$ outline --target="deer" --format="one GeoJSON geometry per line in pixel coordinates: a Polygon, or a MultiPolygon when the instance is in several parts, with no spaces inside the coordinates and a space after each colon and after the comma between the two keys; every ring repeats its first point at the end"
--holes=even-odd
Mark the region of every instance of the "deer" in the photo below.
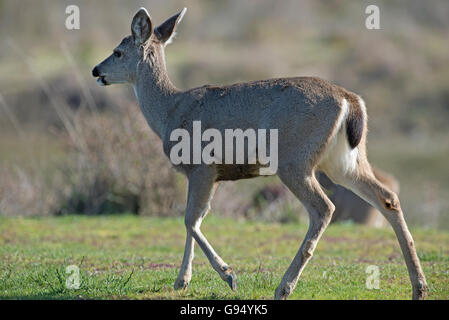
{"type": "MultiPolygon", "coordinates": [[[[102,86],[125,83],[132,85],[140,108],[149,126],[161,140],[164,154],[168,157],[174,144],[170,137],[171,132],[179,127],[191,130],[193,121],[201,121],[204,128],[215,128],[221,132],[226,128],[278,128],[278,166],[274,173],[307,209],[309,224],[304,240],[274,293],[274,299],[287,299],[295,288],[302,272],[312,256],[319,240],[331,220],[335,207],[321,187],[315,174],[317,170],[324,172],[333,182],[352,191],[380,211],[394,230],[404,257],[412,287],[412,299],[424,299],[428,289],[425,277],[397,195],[376,178],[368,161],[366,152],[367,114],[364,100],[358,95],[318,77],[296,77],[271,79],[220,86],[207,85],[186,90],[177,89],[168,77],[165,56],[166,45],[172,42],[178,25],[185,14],[186,8],[156,27],[147,10],[141,7],[133,17],[131,24],[131,35],[125,37],[110,56],[93,68],[92,74],[102,86]]],[[[187,164],[181,163],[173,166],[187,178],[188,186],[184,223],[186,230],[185,249],[178,276],[174,284],[174,290],[187,289],[192,276],[192,261],[194,257],[194,242],[199,245],[213,268],[232,290],[237,290],[237,277],[235,271],[219,256],[200,229],[203,220],[208,213],[212,198],[220,182],[259,177],[261,164],[187,164]]]]}

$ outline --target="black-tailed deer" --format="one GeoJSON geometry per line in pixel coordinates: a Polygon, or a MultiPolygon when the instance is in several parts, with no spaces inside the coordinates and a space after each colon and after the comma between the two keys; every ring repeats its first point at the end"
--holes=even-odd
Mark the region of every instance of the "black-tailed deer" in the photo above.
{"type": "MultiPolygon", "coordinates": [[[[314,77],[281,78],[216,87],[208,85],[184,91],[178,89],[172,84],[167,75],[164,50],[173,37],[176,27],[185,13],[185,9],[155,28],[147,11],[142,7],[134,16],[131,26],[131,35],[124,38],[113,54],[94,68],[92,73],[102,85],[129,83],[133,85],[141,109],[149,125],[162,140],[164,151],[168,157],[175,142],[169,138],[175,129],[183,128],[191,133],[193,121],[201,121],[203,129],[214,128],[222,133],[226,128],[253,129],[278,129],[278,164],[276,174],[309,211],[310,223],[304,240],[275,293],[275,299],[286,299],[295,287],[299,277],[331,219],[334,207],[315,177],[315,170],[321,170],[336,183],[342,185],[351,190],[378,209],[391,224],[398,238],[408,269],[412,285],[414,299],[425,298],[427,284],[415,249],[414,242],[405,222],[397,195],[376,179],[366,156],[367,116],[363,100],[357,95],[331,83],[314,77]]],[[[188,197],[185,218],[187,234],[184,257],[179,275],[175,283],[175,289],[186,288],[191,278],[195,240],[204,252],[213,267],[232,289],[236,290],[236,275],[214,250],[200,230],[200,226],[209,209],[211,199],[219,181],[234,180],[259,176],[261,164],[190,164],[181,163],[174,166],[188,177],[188,197]]]]}

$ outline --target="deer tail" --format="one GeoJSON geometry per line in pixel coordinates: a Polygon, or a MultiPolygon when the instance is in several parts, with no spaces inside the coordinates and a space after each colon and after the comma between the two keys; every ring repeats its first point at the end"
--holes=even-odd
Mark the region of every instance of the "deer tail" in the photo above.
{"type": "Polygon", "coordinates": [[[346,119],[346,134],[349,145],[352,149],[356,148],[359,144],[362,138],[363,134],[366,124],[366,110],[364,101],[358,96],[354,94],[347,93],[346,98],[349,103],[349,108],[348,113],[346,119]]]}

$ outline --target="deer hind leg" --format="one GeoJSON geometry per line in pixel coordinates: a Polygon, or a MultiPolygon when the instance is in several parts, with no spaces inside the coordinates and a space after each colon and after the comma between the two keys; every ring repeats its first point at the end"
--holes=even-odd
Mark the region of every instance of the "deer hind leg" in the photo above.
{"type": "Polygon", "coordinates": [[[287,167],[280,168],[278,174],[282,182],[290,189],[306,208],[309,214],[309,227],[304,240],[299,249],[291,264],[284,275],[282,280],[275,292],[275,299],[286,299],[292,292],[296,286],[298,279],[307,263],[311,258],[315,248],[321,236],[331,220],[335,207],[323,191],[315,176],[313,171],[308,174],[302,174],[296,165],[287,167]]]}
{"type": "Polygon", "coordinates": [[[391,225],[397,237],[407,266],[413,289],[412,299],[425,299],[427,288],[426,280],[419,261],[412,236],[409,231],[401,208],[398,196],[375,178],[371,167],[365,157],[361,157],[354,172],[343,175],[338,175],[334,178],[336,183],[341,184],[355,193],[381,212],[386,219],[391,225]]]}
{"type": "Polygon", "coordinates": [[[200,167],[189,176],[189,181],[187,205],[185,219],[187,237],[185,251],[180,273],[175,284],[175,288],[185,288],[190,280],[192,267],[193,253],[193,243],[192,238],[196,241],[205,254],[212,266],[218,273],[222,279],[228,283],[232,290],[236,290],[237,280],[236,275],[232,270],[221,258],[214,250],[200,230],[200,226],[203,219],[207,214],[210,208],[210,202],[217,186],[215,182],[215,172],[211,169],[207,167],[200,167]]]}

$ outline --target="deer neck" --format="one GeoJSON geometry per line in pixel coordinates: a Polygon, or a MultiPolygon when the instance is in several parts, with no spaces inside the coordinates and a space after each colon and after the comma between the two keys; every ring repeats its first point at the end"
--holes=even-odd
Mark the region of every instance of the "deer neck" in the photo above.
{"type": "Polygon", "coordinates": [[[179,91],[170,81],[166,70],[165,63],[152,66],[144,60],[139,63],[137,70],[137,74],[133,84],[135,93],[142,112],[152,130],[161,138],[163,137],[168,120],[168,111],[175,103],[176,95],[179,91]]]}

